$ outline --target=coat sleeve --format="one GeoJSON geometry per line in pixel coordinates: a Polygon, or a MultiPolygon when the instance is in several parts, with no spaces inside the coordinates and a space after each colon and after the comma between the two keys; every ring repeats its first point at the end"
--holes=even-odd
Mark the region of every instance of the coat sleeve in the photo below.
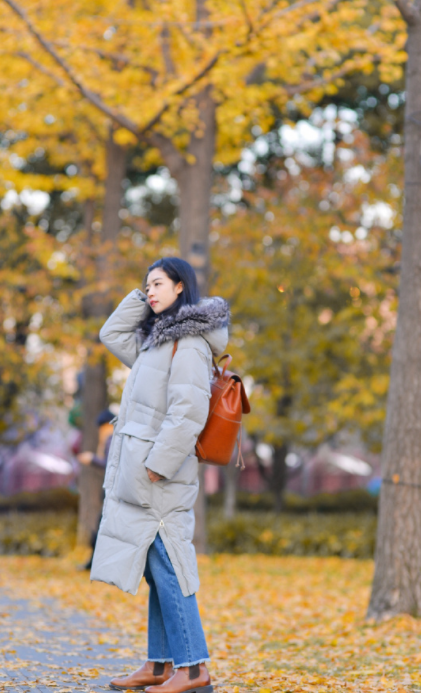
{"type": "Polygon", "coordinates": [[[140,321],[146,313],[147,308],[146,299],[146,295],[138,289],[133,289],[121,302],[102,327],[99,333],[99,337],[101,341],[122,363],[131,368],[136,360],[137,355],[135,331],[140,321]]]}
{"type": "Polygon", "coordinates": [[[180,468],[187,456],[195,452],[194,448],[198,437],[205,426],[209,410],[210,394],[210,377],[208,359],[203,351],[193,346],[183,345],[181,341],[172,361],[168,385],[168,402],[167,413],[155,442],[145,462],[146,467],[168,479],[172,479],[180,468]]]}

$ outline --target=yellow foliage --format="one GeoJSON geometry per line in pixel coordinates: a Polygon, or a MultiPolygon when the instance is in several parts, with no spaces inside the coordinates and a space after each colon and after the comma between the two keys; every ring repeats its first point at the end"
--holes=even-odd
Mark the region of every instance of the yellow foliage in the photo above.
{"type": "MultiPolygon", "coordinates": [[[[400,203],[390,195],[391,184],[401,180],[401,172],[392,154],[389,161],[371,152],[366,138],[355,132],[349,156],[338,157],[331,172],[315,167],[279,177],[275,163],[270,171],[273,189],[257,188],[256,193],[246,193],[248,212],[241,211],[228,220],[215,219],[212,246],[215,280],[213,292],[226,296],[232,303],[232,335],[229,346],[239,371],[253,377],[251,397],[252,411],[244,420],[247,429],[273,443],[284,442],[314,445],[340,429],[359,430],[373,450],[380,448],[397,306],[397,279],[389,268],[399,261],[399,247],[381,225],[370,229],[369,239],[360,240],[348,230],[358,227],[362,200],[378,201],[385,198],[400,223],[400,203]],[[355,166],[354,151],[357,146],[360,164],[373,174],[368,182],[347,180],[348,166],[355,166]],[[330,237],[331,229],[340,236],[330,237]]],[[[349,146],[342,145],[342,154],[349,146]]]]}
{"type": "Polygon", "coordinates": [[[137,140],[135,136],[127,130],[123,129],[124,128],[120,128],[114,132],[114,140],[118,145],[124,146],[136,144],[137,140]]]}
{"type": "Polygon", "coordinates": [[[84,162],[85,172],[93,171],[101,177],[103,171],[92,151],[92,142],[103,143],[111,118],[119,124],[115,139],[122,145],[135,143],[135,133],[148,136],[151,126],[172,138],[201,133],[203,126],[196,97],[206,85],[211,85],[217,106],[218,134],[218,160],[233,161],[248,138],[251,126],[258,122],[264,132],[271,127],[274,117],[271,102],[283,109],[290,98],[297,98],[304,113],[326,92],[333,93],[346,74],[355,71],[370,72],[375,62],[389,79],[399,74],[404,59],[405,25],[389,0],[381,0],[377,3],[269,3],[265,0],[249,0],[246,4],[215,0],[206,3],[206,25],[195,21],[196,3],[191,0],[156,0],[136,5],[99,0],[93,4],[80,0],[40,0],[35,8],[25,0],[16,3],[57,54],[57,60],[48,55],[26,23],[5,3],[0,4],[0,22],[9,29],[3,38],[0,79],[3,97],[2,111],[13,127],[48,141],[71,129],[79,134],[75,140],[62,138],[59,146],[84,162]],[[75,82],[83,84],[84,99],[75,82]]]}

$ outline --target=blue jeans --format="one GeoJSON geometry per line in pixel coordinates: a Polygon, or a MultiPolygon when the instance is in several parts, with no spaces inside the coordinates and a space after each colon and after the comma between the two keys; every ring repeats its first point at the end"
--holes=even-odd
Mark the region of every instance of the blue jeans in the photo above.
{"type": "Polygon", "coordinates": [[[183,596],[174,570],[161,538],[158,533],[148,552],[144,576],[150,588],[149,599],[148,632],[148,660],[158,662],[172,661],[175,668],[194,665],[210,660],[195,595],[183,596]]]}

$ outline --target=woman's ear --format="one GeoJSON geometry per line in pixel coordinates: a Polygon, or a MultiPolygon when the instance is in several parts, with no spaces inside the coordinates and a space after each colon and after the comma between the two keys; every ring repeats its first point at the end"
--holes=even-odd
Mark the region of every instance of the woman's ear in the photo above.
{"type": "Polygon", "coordinates": [[[177,295],[181,294],[184,288],[182,281],[181,283],[180,281],[176,287],[176,291],[177,295]]]}

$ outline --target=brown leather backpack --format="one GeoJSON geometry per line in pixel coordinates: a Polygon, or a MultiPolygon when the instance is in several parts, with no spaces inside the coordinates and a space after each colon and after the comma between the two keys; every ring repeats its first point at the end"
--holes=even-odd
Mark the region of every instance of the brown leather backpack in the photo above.
{"type": "MultiPolygon", "coordinates": [[[[219,358],[218,365],[213,356],[213,376],[210,383],[211,393],[209,412],[205,426],[198,438],[196,445],[196,453],[200,462],[221,466],[226,466],[230,462],[238,437],[238,453],[236,465],[237,467],[241,458],[242,470],[245,466],[241,453],[241,416],[250,412],[250,405],[241,378],[226,369],[232,360],[231,355],[226,354],[219,358]],[[223,360],[227,361],[221,369],[219,365],[223,360]]],[[[179,342],[175,340],[172,354],[173,358],[179,342]]]]}

